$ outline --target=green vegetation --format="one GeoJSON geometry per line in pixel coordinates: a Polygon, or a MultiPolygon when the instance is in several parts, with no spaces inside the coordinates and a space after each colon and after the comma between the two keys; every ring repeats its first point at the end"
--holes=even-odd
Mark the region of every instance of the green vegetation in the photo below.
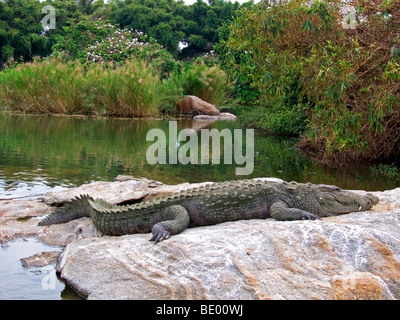
{"type": "Polygon", "coordinates": [[[346,17],[341,0],[320,0],[316,1],[294,0],[265,0],[257,5],[250,1],[242,5],[222,0],[199,0],[191,6],[177,0],[114,0],[110,1],[72,0],[39,1],[35,0],[2,0],[0,4],[0,70],[0,108],[35,113],[51,113],[141,117],[176,113],[176,102],[186,94],[195,95],[218,106],[245,105],[240,117],[243,125],[261,128],[272,134],[302,136],[301,148],[319,160],[335,164],[352,159],[383,160],[398,160],[400,156],[400,29],[400,2],[395,0],[350,0],[346,3],[353,8],[354,14],[346,17]],[[56,8],[57,29],[44,31],[40,23],[43,16],[41,10],[46,3],[56,8]]]}
{"type": "Polygon", "coordinates": [[[61,44],[75,48],[71,52],[73,56],[82,58],[86,44],[96,38],[99,42],[111,34],[108,28],[99,29],[94,26],[90,26],[81,22],[87,20],[95,21],[100,20],[107,21],[123,30],[135,30],[146,35],[150,39],[154,40],[169,51],[176,58],[193,57],[210,50],[219,39],[219,27],[226,23],[230,23],[240,5],[222,0],[212,0],[209,5],[204,1],[200,0],[192,5],[185,5],[183,1],[167,0],[116,0],[110,1],[96,0],[48,0],[41,2],[37,0],[1,0],[0,5],[0,70],[11,57],[16,61],[30,62],[34,56],[46,57],[55,49],[59,49],[61,44]],[[56,29],[44,32],[40,22],[44,15],[41,10],[47,4],[53,5],[56,12],[56,29]],[[180,51],[178,43],[185,43],[187,47],[180,51]],[[75,28],[74,38],[70,38],[71,28],[75,28]],[[89,26],[90,35],[86,33],[89,26]]]}
{"type": "Polygon", "coordinates": [[[213,103],[221,103],[224,96],[225,73],[216,66],[208,68],[203,64],[190,65],[180,70],[180,74],[172,74],[169,78],[161,79],[156,68],[145,61],[131,58],[122,65],[102,64],[92,64],[83,66],[78,62],[65,62],[55,59],[50,59],[40,62],[27,63],[17,67],[3,71],[0,75],[0,98],[7,109],[20,111],[28,113],[53,114],[79,114],[126,117],[135,117],[156,116],[161,113],[174,113],[175,105],[184,94],[193,94],[213,103]]]}
{"type": "MultiPolygon", "coordinates": [[[[174,58],[179,55],[187,56],[190,51],[193,59],[212,45],[212,41],[217,41],[216,30],[218,25],[211,27],[210,23],[221,23],[231,18],[238,5],[217,0],[209,6],[200,0],[191,7],[172,0],[156,1],[116,1],[105,4],[98,1],[62,1],[48,2],[56,8],[57,22],[56,30],[43,31],[40,23],[40,12],[45,3],[32,0],[9,0],[0,3],[1,8],[6,12],[14,12],[10,15],[0,15],[0,23],[6,31],[13,25],[18,25],[22,32],[34,32],[26,25],[19,24],[17,16],[22,10],[28,14],[32,12],[38,13],[30,23],[35,26],[36,35],[47,45],[40,48],[34,46],[29,48],[25,55],[4,54],[0,66],[7,67],[0,74],[0,97],[3,109],[34,113],[82,114],[133,117],[155,116],[161,113],[174,114],[177,102],[186,94],[192,94],[217,105],[223,103],[226,95],[226,74],[214,62],[206,65],[202,56],[194,62],[181,62],[174,58]],[[203,20],[193,12],[213,16],[214,11],[218,12],[216,20],[203,20]],[[184,31],[168,32],[167,21],[169,26],[184,28],[184,31]],[[178,42],[187,42],[187,48],[178,53],[178,42]],[[139,28],[138,21],[149,23],[139,28]],[[158,29],[164,38],[156,37],[158,29]],[[192,38],[197,40],[195,45],[190,42],[192,38]],[[186,23],[192,28],[190,33],[186,23]],[[172,42],[166,43],[168,37],[172,42]],[[31,61],[36,54],[35,62],[31,61]],[[197,19],[191,21],[192,16],[197,19]]],[[[4,52],[13,53],[22,51],[20,41],[13,42],[8,32],[5,37],[0,39],[4,52]]]]}
{"type": "Polygon", "coordinates": [[[220,105],[224,104],[226,97],[226,76],[219,66],[215,65],[215,66],[208,67],[201,61],[191,64],[186,64],[181,73],[177,78],[177,80],[185,95],[194,95],[215,105],[220,105]]]}
{"type": "Polygon", "coordinates": [[[388,178],[392,180],[400,181],[400,168],[394,163],[390,164],[381,164],[375,165],[371,167],[371,171],[375,176],[384,177],[388,178]]]}
{"type": "Polygon", "coordinates": [[[228,74],[233,75],[236,82],[250,85],[258,90],[261,107],[259,111],[261,125],[272,131],[279,129],[289,116],[292,124],[302,120],[304,125],[294,125],[299,134],[305,129],[305,139],[302,145],[313,150],[318,157],[335,162],[353,158],[380,159],[400,156],[400,98],[399,65],[400,39],[398,33],[400,26],[400,2],[388,0],[377,1],[357,0],[347,2],[355,8],[356,28],[343,28],[342,22],[348,23],[349,18],[339,12],[343,2],[339,0],[324,1],[282,0],[265,3],[242,9],[232,24],[228,39],[221,43],[222,64],[228,74]],[[301,117],[298,110],[304,110],[306,117],[301,117]],[[282,110],[288,110],[282,118],[282,110]]]}
{"type": "Polygon", "coordinates": [[[241,115],[239,119],[245,126],[263,129],[269,133],[273,134],[291,136],[297,136],[305,131],[306,127],[307,119],[303,104],[298,104],[292,107],[283,106],[279,108],[275,104],[264,108],[264,106],[252,109],[248,112],[241,115]]]}

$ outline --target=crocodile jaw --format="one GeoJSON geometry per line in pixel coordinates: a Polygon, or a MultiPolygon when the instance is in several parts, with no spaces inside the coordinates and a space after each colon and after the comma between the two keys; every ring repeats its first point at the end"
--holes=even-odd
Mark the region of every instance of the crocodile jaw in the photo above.
{"type": "Polygon", "coordinates": [[[343,190],[337,187],[332,186],[318,185],[316,192],[316,196],[322,208],[331,214],[343,214],[352,212],[363,211],[371,209],[371,208],[380,201],[376,196],[370,194],[362,195],[354,192],[343,190]]]}

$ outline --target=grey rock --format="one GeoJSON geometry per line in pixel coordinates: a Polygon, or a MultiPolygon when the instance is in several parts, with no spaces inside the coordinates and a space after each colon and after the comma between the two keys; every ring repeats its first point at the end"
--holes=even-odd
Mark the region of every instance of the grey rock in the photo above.
{"type": "Polygon", "coordinates": [[[230,113],[221,113],[218,115],[200,115],[194,116],[194,118],[193,119],[197,121],[208,121],[212,120],[214,121],[221,120],[225,120],[232,121],[237,120],[237,117],[234,115],[230,113]]]}
{"type": "Polygon", "coordinates": [[[40,201],[28,201],[12,200],[10,201],[0,201],[0,242],[7,242],[17,238],[38,238],[51,245],[64,246],[73,241],[78,239],[102,235],[96,229],[90,219],[86,218],[72,221],[68,223],[51,226],[50,228],[44,228],[37,225],[43,216],[50,214],[55,209],[40,201]]]}
{"type": "Polygon", "coordinates": [[[60,259],[57,268],[63,278],[81,294],[90,299],[400,299],[400,207],[391,201],[400,195],[400,189],[378,193],[382,200],[372,211],[360,212],[325,218],[320,221],[305,221],[279,222],[272,219],[229,222],[212,226],[187,229],[182,233],[156,245],[150,242],[148,234],[117,237],[88,238],[72,242],[67,246],[60,259]]]}
{"type": "MultiPolygon", "coordinates": [[[[92,299],[400,299],[400,187],[399,189],[373,193],[382,199],[372,210],[325,218],[320,221],[305,221],[279,222],[272,219],[229,222],[212,226],[187,229],[182,233],[155,245],[149,241],[151,234],[141,234],[118,237],[104,236],[97,231],[89,218],[83,218],[63,224],[39,228],[37,224],[43,216],[51,213],[53,208],[41,201],[0,201],[0,241],[4,242],[19,237],[37,237],[49,244],[66,246],[58,261],[57,268],[63,278],[82,295],[92,299]]],[[[187,188],[189,184],[170,186],[143,179],[120,177],[121,181],[103,183],[100,198],[105,193],[119,194],[113,189],[115,185],[123,191],[121,183],[134,190],[126,190],[121,200],[135,192],[142,193],[145,199],[187,188]]],[[[86,192],[99,187],[101,183],[93,183],[77,191],[86,192]]]]}
{"type": "Polygon", "coordinates": [[[26,267],[42,267],[50,264],[56,261],[60,255],[60,251],[47,251],[45,252],[41,252],[36,254],[29,257],[24,258],[20,259],[23,266],[26,267]]]}
{"type": "Polygon", "coordinates": [[[128,179],[120,177],[121,180],[119,180],[112,182],[104,182],[100,181],[82,185],[76,188],[69,189],[59,192],[49,192],[43,199],[44,202],[49,205],[58,205],[70,201],[74,198],[81,195],[86,194],[96,199],[97,198],[102,199],[112,204],[116,204],[128,201],[132,201],[144,198],[149,194],[149,184],[150,180],[146,179],[128,179]]]}

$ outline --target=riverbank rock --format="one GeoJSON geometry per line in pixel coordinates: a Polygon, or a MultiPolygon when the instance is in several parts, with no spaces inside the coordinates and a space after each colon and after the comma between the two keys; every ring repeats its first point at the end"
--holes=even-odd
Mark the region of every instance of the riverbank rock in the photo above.
{"type": "Polygon", "coordinates": [[[188,229],[159,244],[149,242],[150,234],[115,237],[87,238],[70,243],[63,252],[57,268],[63,278],[82,295],[90,299],[400,299],[400,206],[389,201],[396,196],[400,198],[400,189],[379,193],[382,201],[373,210],[325,218],[320,221],[305,221],[279,222],[272,219],[229,222],[212,226],[188,229]]]}
{"type": "MultiPolygon", "coordinates": [[[[55,206],[61,205],[80,195],[88,194],[94,198],[102,199],[111,203],[125,203],[142,199],[149,200],[159,196],[163,196],[186,189],[190,186],[189,182],[175,185],[166,185],[160,182],[143,178],[137,178],[130,176],[119,176],[112,182],[95,182],[57,192],[48,193],[43,199],[33,200],[0,200],[0,243],[8,242],[16,238],[38,238],[51,245],[64,246],[75,240],[79,239],[102,236],[100,232],[98,232],[89,218],[84,218],[48,227],[39,227],[37,224],[47,215],[51,214],[55,206]]],[[[198,183],[191,186],[200,186],[205,183],[198,183]]]]}
{"type": "Polygon", "coordinates": [[[187,95],[182,100],[178,102],[177,107],[179,112],[183,114],[192,115],[208,115],[215,116],[220,114],[220,111],[213,105],[195,96],[187,95]]]}
{"type": "Polygon", "coordinates": [[[213,121],[220,120],[233,121],[237,120],[237,117],[234,115],[230,113],[227,113],[223,112],[225,113],[221,113],[218,115],[213,115],[215,116],[209,115],[200,115],[194,116],[194,118],[193,119],[197,121],[208,121],[212,120],[213,121]]]}
{"type": "Polygon", "coordinates": [[[60,252],[58,251],[47,251],[45,252],[41,252],[28,257],[22,258],[20,259],[23,266],[27,268],[32,267],[42,267],[50,264],[55,262],[58,258],[60,256],[60,252]]]}
{"type": "Polygon", "coordinates": [[[74,240],[102,235],[96,229],[89,218],[78,219],[64,224],[54,225],[48,228],[39,227],[38,224],[44,216],[51,214],[54,208],[38,200],[32,201],[9,200],[5,201],[0,201],[0,243],[4,243],[17,238],[37,238],[48,244],[58,246],[65,246],[74,240]]]}
{"type": "MultiPolygon", "coordinates": [[[[58,260],[57,269],[60,274],[79,294],[90,299],[400,299],[400,189],[372,193],[381,198],[381,202],[370,211],[324,218],[319,221],[305,221],[279,222],[272,219],[229,222],[205,227],[191,228],[158,244],[150,243],[151,234],[140,234],[117,237],[104,236],[97,231],[89,218],[83,218],[63,224],[38,228],[37,223],[54,209],[42,201],[20,201],[14,200],[0,201],[0,241],[4,242],[16,238],[38,238],[49,244],[64,246],[64,250],[58,260]]],[[[154,181],[121,175],[115,182],[109,182],[103,191],[113,192],[112,188],[119,183],[133,181],[131,187],[145,191],[145,199],[188,188],[188,183],[171,186],[154,181]]],[[[47,257],[40,254],[27,259],[27,263],[45,263],[47,257]]],[[[87,192],[94,183],[80,190],[87,192]]]]}
{"type": "Polygon", "coordinates": [[[151,186],[151,181],[146,179],[126,178],[121,177],[121,180],[117,177],[116,181],[112,182],[104,182],[100,181],[82,185],[76,188],[64,190],[60,192],[49,192],[43,199],[44,202],[49,205],[59,205],[63,203],[71,201],[74,198],[81,195],[88,195],[95,199],[97,198],[102,199],[111,204],[116,204],[128,201],[133,201],[141,199],[148,195],[150,193],[149,189],[151,186]]]}

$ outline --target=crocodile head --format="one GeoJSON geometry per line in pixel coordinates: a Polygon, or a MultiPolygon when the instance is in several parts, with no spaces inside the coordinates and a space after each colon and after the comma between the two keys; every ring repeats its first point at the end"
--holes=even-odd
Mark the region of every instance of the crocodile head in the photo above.
{"type": "Polygon", "coordinates": [[[320,205],[325,211],[331,215],[343,214],[353,212],[368,210],[372,208],[376,204],[380,201],[376,196],[368,193],[364,195],[349,191],[343,190],[335,186],[325,185],[315,185],[315,195],[320,205]]]}

